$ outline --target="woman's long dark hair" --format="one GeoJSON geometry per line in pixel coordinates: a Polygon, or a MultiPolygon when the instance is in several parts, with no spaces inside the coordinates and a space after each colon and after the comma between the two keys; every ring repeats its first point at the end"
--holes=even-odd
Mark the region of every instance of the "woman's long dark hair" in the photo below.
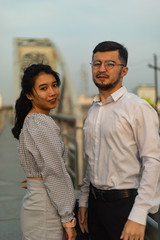
{"type": "Polygon", "coordinates": [[[13,128],[12,127],[12,132],[15,138],[18,139],[19,139],[19,135],[21,130],[23,126],[24,120],[27,115],[32,108],[32,104],[30,100],[26,97],[26,94],[33,94],[33,89],[35,82],[36,79],[39,74],[43,72],[48,74],[52,74],[56,80],[59,87],[60,85],[60,79],[58,73],[52,70],[52,69],[49,65],[39,64],[34,64],[30,66],[24,71],[24,74],[22,78],[21,85],[22,89],[19,97],[16,102],[15,107],[15,124],[13,128]]]}

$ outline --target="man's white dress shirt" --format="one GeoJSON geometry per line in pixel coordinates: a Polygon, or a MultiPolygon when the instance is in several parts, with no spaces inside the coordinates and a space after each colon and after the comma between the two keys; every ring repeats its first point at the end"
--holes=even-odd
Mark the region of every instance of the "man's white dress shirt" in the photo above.
{"type": "Polygon", "coordinates": [[[84,184],[81,189],[80,206],[87,206],[88,202],[89,188],[90,182],[97,188],[102,190],[119,189],[123,189],[138,188],[138,194],[129,216],[129,219],[144,225],[146,224],[146,218],[148,213],[155,213],[158,209],[160,202],[160,141],[158,132],[159,130],[159,120],[156,112],[146,101],[127,91],[125,87],[121,87],[121,88],[109,96],[103,105],[98,94],[94,99],[94,104],[90,109],[84,125],[84,139],[85,157],[88,164],[84,184]]]}

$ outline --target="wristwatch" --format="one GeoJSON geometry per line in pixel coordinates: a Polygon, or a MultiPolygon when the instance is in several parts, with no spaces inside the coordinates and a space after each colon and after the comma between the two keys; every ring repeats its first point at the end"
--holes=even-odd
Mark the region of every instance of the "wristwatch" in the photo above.
{"type": "Polygon", "coordinates": [[[63,227],[66,228],[74,228],[76,225],[76,218],[75,217],[69,222],[62,223],[63,227]]]}

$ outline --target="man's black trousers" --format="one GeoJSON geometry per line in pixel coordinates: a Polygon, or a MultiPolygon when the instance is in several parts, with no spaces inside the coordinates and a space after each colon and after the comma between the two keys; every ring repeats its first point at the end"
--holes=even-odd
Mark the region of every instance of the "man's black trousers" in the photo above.
{"type": "Polygon", "coordinates": [[[119,240],[125,224],[128,218],[128,216],[131,210],[134,203],[135,197],[136,196],[133,196],[112,201],[100,200],[95,199],[91,191],[90,192],[89,196],[88,209],[88,221],[89,233],[91,240],[119,240]]]}

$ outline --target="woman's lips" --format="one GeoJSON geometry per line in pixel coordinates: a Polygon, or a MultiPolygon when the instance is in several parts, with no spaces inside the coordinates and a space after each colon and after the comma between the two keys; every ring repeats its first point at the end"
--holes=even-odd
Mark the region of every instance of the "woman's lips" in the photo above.
{"type": "Polygon", "coordinates": [[[49,101],[52,105],[53,104],[56,103],[56,98],[49,101]]]}

